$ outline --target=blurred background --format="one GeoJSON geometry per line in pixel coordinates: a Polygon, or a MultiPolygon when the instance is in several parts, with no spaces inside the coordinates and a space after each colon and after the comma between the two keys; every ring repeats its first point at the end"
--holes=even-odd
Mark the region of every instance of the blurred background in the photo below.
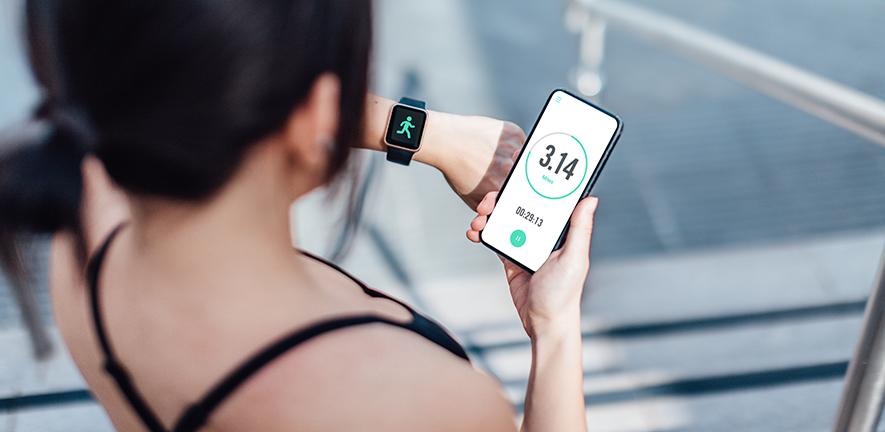
{"type": "MultiPolygon", "coordinates": [[[[830,431],[885,240],[885,148],[729,78],[726,68],[708,68],[699,54],[670,48],[660,35],[644,35],[627,25],[607,25],[575,2],[520,0],[376,1],[377,24],[372,91],[391,99],[407,94],[427,100],[431,109],[499,117],[530,128],[550,90],[561,86],[583,92],[622,117],[625,131],[594,192],[602,198],[593,248],[593,268],[585,294],[585,373],[591,431],[830,431]]],[[[373,286],[389,289],[440,319],[468,345],[476,364],[498,377],[520,410],[528,373],[530,350],[510,302],[498,260],[487,249],[469,244],[463,234],[472,216],[434,169],[423,166],[404,168],[378,162],[383,156],[365,154],[364,206],[360,226],[348,232],[337,218],[342,206],[318,193],[293,209],[295,242],[307,249],[332,258],[373,286]],[[353,246],[346,255],[335,250],[344,230],[353,235],[353,246]]],[[[880,0],[805,1],[801,0],[671,0],[664,2],[626,0],[622,3],[671,18],[878,99],[885,99],[885,4],[880,0]]],[[[37,309],[55,349],[45,360],[36,361],[13,292],[0,277],[0,431],[111,431],[102,411],[90,398],[54,332],[45,291],[45,240],[35,248],[37,309]]],[[[24,121],[38,98],[22,57],[20,0],[0,0],[0,127],[24,121]]],[[[643,17],[630,8],[626,16],[643,17]]]]}

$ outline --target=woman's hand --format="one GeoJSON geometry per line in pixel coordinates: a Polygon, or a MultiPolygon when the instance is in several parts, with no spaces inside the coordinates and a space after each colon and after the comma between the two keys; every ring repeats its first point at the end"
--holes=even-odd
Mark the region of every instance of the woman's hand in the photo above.
{"type": "MultiPolygon", "coordinates": [[[[533,275],[502,257],[512,298],[524,327],[529,336],[534,340],[548,334],[558,334],[576,331],[580,321],[580,304],[581,294],[589,269],[589,255],[594,218],[598,202],[597,197],[588,197],[580,202],[571,216],[569,233],[563,248],[554,252],[542,267],[533,275]]],[[[479,242],[479,232],[485,228],[489,216],[494,208],[497,191],[486,195],[477,208],[478,214],[471,224],[467,234],[468,239],[474,242],[479,242]]]]}
{"type": "Polygon", "coordinates": [[[513,165],[514,160],[525,140],[525,133],[516,124],[485,117],[463,116],[436,112],[432,112],[429,120],[426,138],[427,152],[432,154],[432,164],[440,170],[453,190],[471,209],[475,209],[484,196],[491,191],[499,190],[513,165]]]}
{"type": "MultiPolygon", "coordinates": [[[[524,327],[532,341],[532,363],[525,399],[525,413],[521,430],[525,432],[553,431],[574,432],[587,430],[583,384],[582,336],[580,330],[580,304],[581,292],[589,270],[589,253],[595,212],[599,199],[590,196],[579,203],[571,216],[569,233],[563,248],[554,252],[540,269],[532,275],[502,257],[512,298],[524,327]]],[[[489,193],[477,207],[478,215],[471,223],[467,236],[472,242],[479,242],[480,236],[494,207],[497,193],[489,193]]]]}

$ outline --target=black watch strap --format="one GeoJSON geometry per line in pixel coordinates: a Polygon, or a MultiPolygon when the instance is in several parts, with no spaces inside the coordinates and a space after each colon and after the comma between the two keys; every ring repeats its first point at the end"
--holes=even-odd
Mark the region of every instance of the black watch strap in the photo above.
{"type": "MultiPolygon", "coordinates": [[[[394,147],[388,146],[387,149],[387,160],[396,163],[407,166],[410,165],[414,152],[394,147]]],[[[400,104],[406,105],[421,109],[426,109],[426,102],[405,97],[402,97],[399,101],[400,104]]]]}
{"type": "Polygon", "coordinates": [[[409,98],[407,97],[402,97],[399,102],[399,103],[417,108],[422,109],[426,109],[426,103],[423,101],[418,100],[409,98]]]}
{"type": "Polygon", "coordinates": [[[413,152],[408,151],[398,148],[388,146],[386,159],[388,161],[396,163],[407,166],[410,165],[413,156],[413,152]]]}

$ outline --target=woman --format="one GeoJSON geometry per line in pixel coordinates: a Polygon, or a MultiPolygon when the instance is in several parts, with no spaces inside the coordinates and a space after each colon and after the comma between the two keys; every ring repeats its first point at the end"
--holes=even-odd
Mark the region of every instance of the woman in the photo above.
{"type": "MultiPolygon", "coordinates": [[[[136,1],[69,0],[57,2],[27,1],[31,64],[47,98],[35,116],[50,132],[36,131],[0,156],[0,226],[7,252],[20,231],[53,232],[50,279],[55,316],[65,342],[90,387],[119,431],[184,431],[512,431],[514,412],[494,381],[473,369],[462,348],[437,324],[316,257],[291,249],[288,206],[309,192],[343,179],[351,147],[380,150],[389,101],[366,95],[371,20],[369,0],[306,0],[136,1]]],[[[578,205],[567,244],[533,277],[504,262],[516,309],[532,341],[533,362],[522,429],[530,431],[584,431],[579,300],[586,274],[595,198],[578,205]]],[[[466,236],[475,243],[494,204],[494,189],[509,165],[499,159],[522,135],[514,126],[493,120],[431,113],[424,144],[415,159],[439,167],[458,194],[479,211],[466,236]]]]}

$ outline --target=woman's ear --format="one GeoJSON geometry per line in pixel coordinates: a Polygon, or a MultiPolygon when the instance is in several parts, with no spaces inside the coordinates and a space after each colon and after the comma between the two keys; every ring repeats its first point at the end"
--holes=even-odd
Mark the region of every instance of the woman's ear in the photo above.
{"type": "Polygon", "coordinates": [[[340,100],[341,86],[338,77],[330,73],[325,73],[316,79],[305,101],[291,113],[282,131],[282,141],[291,157],[300,170],[311,175],[319,175],[319,179],[325,179],[325,175],[335,143],[340,112],[340,100]]]}
{"type": "Polygon", "coordinates": [[[88,156],[83,161],[81,167],[83,186],[81,205],[81,219],[84,239],[86,243],[86,250],[91,255],[114,228],[131,219],[132,209],[124,193],[112,180],[108,174],[103,163],[94,156],[88,156]]]}

